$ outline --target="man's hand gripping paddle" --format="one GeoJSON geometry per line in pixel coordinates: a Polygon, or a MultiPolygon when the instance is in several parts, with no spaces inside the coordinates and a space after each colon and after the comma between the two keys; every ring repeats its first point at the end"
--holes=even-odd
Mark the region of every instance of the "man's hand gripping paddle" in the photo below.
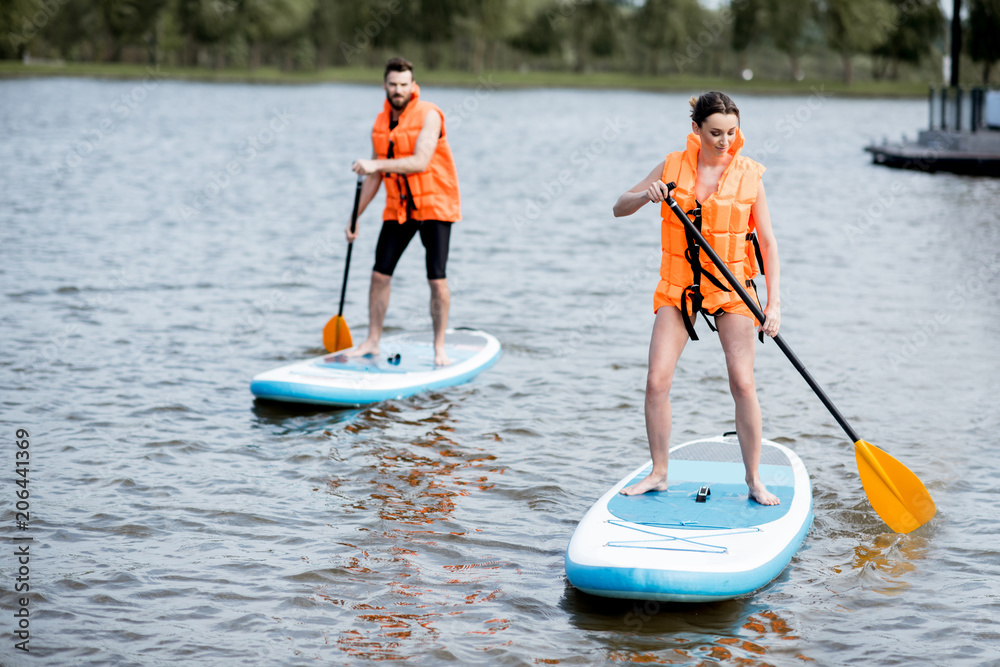
{"type": "MultiPolygon", "coordinates": [[[[914,473],[890,455],[860,438],[780,336],[775,334],[774,341],[855,444],[856,460],[864,489],[873,508],[886,524],[895,532],[908,533],[929,521],[936,514],[936,505],[924,485],[914,473]]],[[[693,223],[669,193],[677,186],[669,182],[665,201],[732,286],[760,323],[766,321],[763,312],[729,270],[715,251],[705,240],[693,223]]]]}

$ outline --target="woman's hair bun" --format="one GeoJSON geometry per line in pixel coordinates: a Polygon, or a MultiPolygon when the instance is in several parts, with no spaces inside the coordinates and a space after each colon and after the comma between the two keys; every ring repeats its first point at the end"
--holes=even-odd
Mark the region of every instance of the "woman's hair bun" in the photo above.
{"type": "Polygon", "coordinates": [[[720,113],[724,115],[736,115],[739,119],[739,110],[731,98],[723,93],[715,91],[711,91],[698,96],[692,96],[689,102],[692,108],[691,118],[700,127],[704,120],[709,116],[716,113],[720,113]]]}

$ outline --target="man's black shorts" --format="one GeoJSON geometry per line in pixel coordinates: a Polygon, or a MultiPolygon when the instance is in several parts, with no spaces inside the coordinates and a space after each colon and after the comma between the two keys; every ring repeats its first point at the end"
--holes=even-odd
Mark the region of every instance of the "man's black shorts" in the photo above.
{"type": "Polygon", "coordinates": [[[409,220],[401,224],[394,220],[383,221],[382,229],[377,243],[374,270],[380,273],[391,276],[405,249],[415,234],[419,231],[422,243],[426,250],[426,260],[427,278],[430,280],[446,278],[446,268],[452,222],[409,220]]]}

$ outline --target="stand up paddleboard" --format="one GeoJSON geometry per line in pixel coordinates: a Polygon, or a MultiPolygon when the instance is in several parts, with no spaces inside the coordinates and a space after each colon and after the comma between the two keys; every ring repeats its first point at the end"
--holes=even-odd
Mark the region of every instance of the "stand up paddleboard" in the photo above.
{"type": "Polygon", "coordinates": [[[791,449],[764,439],[759,472],[769,491],[780,498],[779,506],[763,506],[749,499],[739,443],[734,434],[687,442],[671,449],[668,471],[669,490],[625,497],[618,491],[641,480],[651,471],[651,461],[618,482],[588,511],[574,532],[565,555],[565,568],[570,584],[587,593],[607,597],[667,601],[692,602],[724,600],[750,593],[770,583],[788,564],[803,541],[813,519],[811,485],[804,464],[791,449]]]}
{"type": "Polygon", "coordinates": [[[379,356],[347,357],[346,350],[298,362],[259,374],[251,382],[251,392],[259,398],[281,401],[347,407],[357,407],[385,400],[406,397],[420,392],[465,383],[494,364],[501,354],[501,346],[497,339],[488,333],[470,329],[449,329],[446,333],[446,353],[453,363],[446,366],[434,365],[433,332],[408,333],[382,338],[379,356]]]}

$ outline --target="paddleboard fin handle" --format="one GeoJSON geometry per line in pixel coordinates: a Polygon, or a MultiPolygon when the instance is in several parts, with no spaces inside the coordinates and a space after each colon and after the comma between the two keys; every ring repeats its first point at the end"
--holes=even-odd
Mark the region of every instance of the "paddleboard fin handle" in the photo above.
{"type": "Polygon", "coordinates": [[[706,502],[711,493],[709,486],[705,485],[700,487],[696,497],[696,502],[701,503],[706,502]]]}

